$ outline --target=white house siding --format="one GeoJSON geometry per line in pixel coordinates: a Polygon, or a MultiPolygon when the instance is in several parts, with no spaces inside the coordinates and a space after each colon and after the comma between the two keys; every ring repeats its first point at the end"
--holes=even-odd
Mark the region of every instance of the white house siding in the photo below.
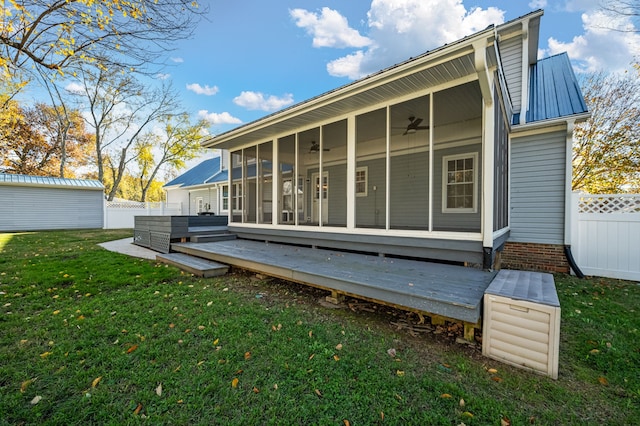
{"type": "Polygon", "coordinates": [[[503,66],[503,71],[507,84],[510,97],[512,101],[512,107],[514,112],[519,112],[521,108],[522,80],[522,38],[519,36],[515,36],[504,41],[499,44],[501,58],[503,66]]]}
{"type": "Polygon", "coordinates": [[[92,190],[40,187],[16,186],[0,186],[0,231],[20,231],[66,229],[103,228],[104,203],[102,190],[92,190]]]}
{"type": "Polygon", "coordinates": [[[189,191],[185,189],[177,188],[166,188],[166,202],[169,204],[180,204],[183,212],[183,214],[188,214],[189,208],[189,191]]]}
{"type": "MultiPolygon", "coordinates": [[[[191,190],[189,193],[190,202],[189,200],[189,210],[185,214],[193,215],[197,214],[197,198],[202,197],[204,204],[209,204],[209,211],[219,214],[220,212],[218,208],[218,192],[216,187],[211,187],[198,190],[191,190]]],[[[207,211],[206,206],[204,211],[207,211]]]]}
{"type": "Polygon", "coordinates": [[[564,244],[565,204],[565,175],[566,153],[565,149],[566,137],[563,131],[516,138],[512,138],[511,153],[511,229],[509,241],[548,244],[564,244]]]}

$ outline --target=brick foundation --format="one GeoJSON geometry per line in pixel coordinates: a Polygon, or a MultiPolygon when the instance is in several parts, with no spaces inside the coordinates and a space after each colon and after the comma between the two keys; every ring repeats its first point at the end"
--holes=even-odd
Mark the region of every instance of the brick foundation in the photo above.
{"type": "Polygon", "coordinates": [[[555,273],[569,273],[569,266],[564,254],[564,247],[559,245],[532,243],[525,243],[507,242],[504,247],[501,257],[501,267],[507,269],[513,269],[548,272],[555,273]]]}

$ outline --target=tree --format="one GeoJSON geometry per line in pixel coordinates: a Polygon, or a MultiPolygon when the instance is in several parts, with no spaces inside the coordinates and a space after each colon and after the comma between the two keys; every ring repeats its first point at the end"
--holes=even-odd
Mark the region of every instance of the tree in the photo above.
{"type": "Polygon", "coordinates": [[[177,168],[184,167],[185,161],[195,158],[202,149],[200,143],[206,128],[206,122],[202,121],[192,125],[187,113],[174,116],[168,116],[160,120],[163,125],[163,133],[156,132],[147,134],[136,146],[139,173],[138,178],[141,191],[140,201],[146,201],[147,194],[150,187],[155,180],[158,173],[163,166],[171,166],[177,168]]]}
{"type": "Polygon", "coordinates": [[[0,67],[6,75],[14,75],[18,70],[41,69],[62,73],[71,67],[75,58],[84,63],[98,64],[103,68],[140,71],[155,63],[169,50],[174,42],[191,37],[199,18],[206,13],[206,8],[200,8],[196,0],[104,0],[100,1],[90,0],[4,0],[0,31],[0,67]]]}
{"type": "Polygon", "coordinates": [[[18,110],[13,114],[14,119],[0,123],[0,154],[2,158],[1,167],[3,172],[47,176],[57,176],[61,167],[64,167],[63,174],[73,174],[68,166],[80,166],[86,163],[86,148],[92,137],[86,133],[83,120],[78,111],[70,111],[70,123],[63,129],[58,128],[55,108],[44,104],[37,104],[32,108],[24,110],[12,102],[11,107],[18,110]],[[61,166],[60,131],[66,132],[68,144],[67,155],[69,161],[66,166],[61,166]]]}
{"type": "Polygon", "coordinates": [[[640,28],[637,24],[640,16],[640,2],[637,0],[604,0],[601,4],[602,10],[609,16],[613,18],[610,25],[606,27],[608,29],[625,32],[639,32],[640,28]]]}
{"type": "Polygon", "coordinates": [[[107,192],[107,199],[112,200],[117,192],[119,185],[127,170],[127,166],[136,159],[136,152],[132,149],[155,122],[179,111],[179,104],[177,95],[170,85],[163,85],[160,89],[147,90],[130,74],[100,69],[95,72],[82,69],[82,90],[74,93],[80,100],[80,108],[87,111],[88,117],[87,122],[94,132],[95,159],[99,180],[105,183],[105,169],[110,173],[113,184],[107,192]]]}
{"type": "Polygon", "coordinates": [[[622,75],[599,72],[584,76],[582,88],[591,116],[587,121],[576,126],[574,133],[573,160],[573,174],[572,189],[593,193],[608,193],[627,192],[639,187],[640,177],[640,64],[635,63],[635,71],[622,75]]]}

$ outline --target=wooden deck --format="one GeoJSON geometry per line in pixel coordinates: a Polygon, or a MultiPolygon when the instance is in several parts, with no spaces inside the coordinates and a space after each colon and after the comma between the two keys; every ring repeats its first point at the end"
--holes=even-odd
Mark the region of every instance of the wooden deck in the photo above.
{"type": "Polygon", "coordinates": [[[352,253],[238,239],[239,240],[202,243],[173,243],[170,248],[175,251],[308,285],[330,290],[335,295],[348,295],[427,314],[434,318],[442,317],[465,322],[465,326],[479,328],[483,295],[497,273],[466,267],[352,253]]]}

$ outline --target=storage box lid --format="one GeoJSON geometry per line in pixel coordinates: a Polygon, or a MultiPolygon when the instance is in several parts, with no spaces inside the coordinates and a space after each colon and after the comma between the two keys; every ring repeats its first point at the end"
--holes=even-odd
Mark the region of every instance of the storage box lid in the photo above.
{"type": "Polygon", "coordinates": [[[505,297],[553,306],[559,307],[560,305],[555,286],[554,280],[552,274],[534,272],[511,270],[500,270],[492,282],[484,293],[505,297]]]}

